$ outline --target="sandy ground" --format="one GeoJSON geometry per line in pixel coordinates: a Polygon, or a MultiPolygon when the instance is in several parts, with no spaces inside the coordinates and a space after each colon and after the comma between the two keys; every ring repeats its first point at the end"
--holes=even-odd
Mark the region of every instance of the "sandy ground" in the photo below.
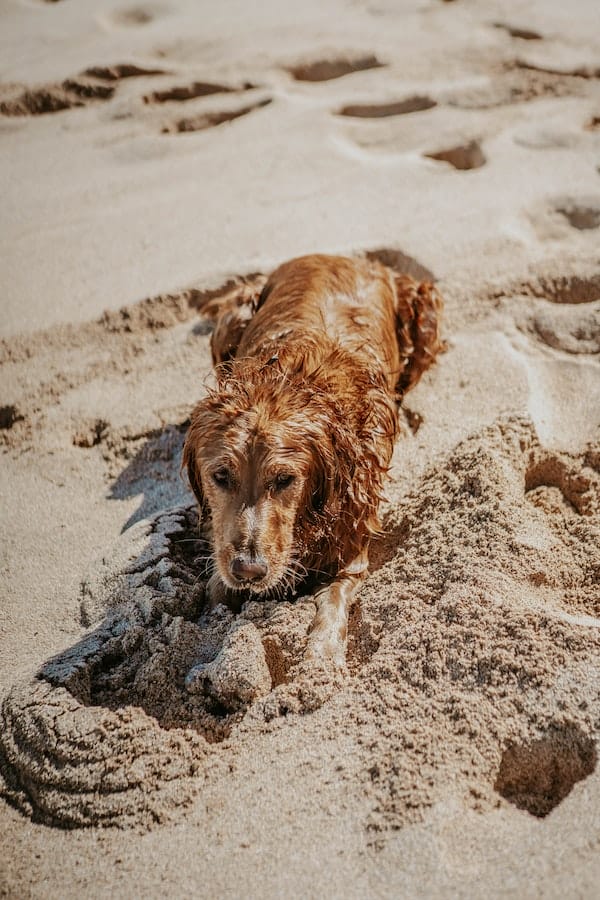
{"type": "Polygon", "coordinates": [[[2,263],[0,411],[3,599],[0,611],[0,895],[11,897],[250,896],[415,897],[597,897],[600,880],[600,246],[600,15],[597,2],[457,0],[212,4],[183,0],[116,2],[6,0],[0,15],[0,118],[2,263]],[[436,279],[445,298],[448,350],[407,400],[384,513],[386,528],[352,618],[346,678],[308,682],[299,664],[314,607],[310,597],[282,604],[249,604],[238,617],[202,613],[201,542],[189,489],[178,471],[187,418],[210,376],[209,328],[197,311],[203,299],[238,275],[267,271],[286,258],[310,251],[375,254],[392,266],[436,279]],[[209,663],[208,681],[185,684],[197,664],[209,663]]]}

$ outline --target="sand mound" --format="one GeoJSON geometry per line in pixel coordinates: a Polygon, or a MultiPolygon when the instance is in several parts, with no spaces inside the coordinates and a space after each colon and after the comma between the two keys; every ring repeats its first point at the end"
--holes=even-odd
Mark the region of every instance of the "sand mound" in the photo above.
{"type": "Polygon", "coordinates": [[[496,804],[501,796],[538,816],[550,811],[595,765],[600,712],[598,651],[600,647],[600,607],[598,600],[600,552],[600,485],[597,449],[591,448],[579,458],[543,451],[529,422],[509,418],[464,441],[420,483],[405,507],[393,511],[379,569],[375,572],[362,596],[363,617],[380,622],[381,645],[364,673],[372,689],[361,693],[360,704],[373,718],[388,720],[369,755],[375,802],[369,825],[375,830],[401,826],[451,790],[462,787],[467,804],[496,804]]]}
{"type": "Polygon", "coordinates": [[[102,621],[83,641],[44,665],[36,680],[15,686],[3,702],[0,753],[4,795],[35,819],[62,826],[98,824],[151,826],[192,801],[207,778],[226,779],[226,764],[253,735],[268,728],[272,719],[317,710],[321,728],[351,735],[362,749],[348,766],[351,789],[362,793],[368,813],[364,824],[374,833],[413,821],[450,789],[463,791],[466,803],[480,807],[505,801],[543,817],[596,767],[600,709],[598,692],[600,637],[600,446],[590,446],[579,457],[543,450],[529,422],[512,417],[468,438],[422,478],[411,495],[391,510],[385,537],[375,550],[372,573],[351,619],[348,675],[342,680],[304,667],[302,656],[315,605],[308,596],[290,602],[246,603],[238,616],[221,606],[209,613],[203,610],[207,549],[193,508],[174,509],[133,526],[85,580],[84,612],[89,622],[102,621]]]}
{"type": "Polygon", "coordinates": [[[131,528],[83,581],[82,615],[91,623],[107,613],[99,626],[75,646],[44,664],[35,681],[15,687],[2,706],[0,758],[5,794],[24,811],[49,824],[68,826],[96,824],[148,824],[166,819],[175,807],[190,802],[202,781],[201,764],[214,744],[226,738],[249,704],[286,682],[301,653],[316,608],[310,598],[291,603],[247,603],[239,617],[223,607],[201,615],[207,545],[198,534],[197,513],[184,507],[141,522],[131,528]]]}

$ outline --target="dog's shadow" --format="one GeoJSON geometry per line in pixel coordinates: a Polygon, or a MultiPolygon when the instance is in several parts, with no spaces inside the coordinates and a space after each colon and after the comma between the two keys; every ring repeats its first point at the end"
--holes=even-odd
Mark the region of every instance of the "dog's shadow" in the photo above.
{"type": "Polygon", "coordinates": [[[139,505],[122,526],[122,533],[141,520],[153,516],[161,510],[190,503],[193,498],[186,478],[181,469],[182,452],[189,419],[180,422],[169,424],[152,434],[133,455],[112,483],[108,493],[109,499],[123,500],[142,496],[139,505]]]}

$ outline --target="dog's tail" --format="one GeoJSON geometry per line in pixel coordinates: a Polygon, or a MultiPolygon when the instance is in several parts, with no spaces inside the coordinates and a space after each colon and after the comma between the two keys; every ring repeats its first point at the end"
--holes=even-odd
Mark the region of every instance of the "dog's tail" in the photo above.
{"type": "Polygon", "coordinates": [[[216,291],[206,292],[201,301],[196,304],[199,312],[208,319],[214,322],[215,326],[211,339],[211,348],[214,366],[216,366],[234,357],[245,328],[258,308],[262,290],[267,280],[267,276],[257,273],[230,281],[216,291]]]}
{"type": "Polygon", "coordinates": [[[446,350],[446,344],[441,337],[441,319],[443,300],[434,285],[429,282],[418,282],[406,275],[394,275],[397,299],[397,334],[401,356],[402,366],[397,385],[398,392],[401,397],[417,383],[421,376],[434,362],[438,354],[446,350]]]}

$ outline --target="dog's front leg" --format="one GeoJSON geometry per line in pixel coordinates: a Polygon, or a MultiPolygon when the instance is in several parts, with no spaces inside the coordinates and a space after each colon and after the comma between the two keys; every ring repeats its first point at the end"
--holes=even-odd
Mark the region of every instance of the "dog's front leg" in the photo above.
{"type": "Polygon", "coordinates": [[[368,567],[368,554],[366,549],[348,565],[336,578],[332,583],[318,590],[315,596],[317,603],[317,612],[309,634],[306,657],[309,661],[332,663],[339,669],[345,668],[348,624],[348,618],[351,606],[357,592],[367,573],[368,567]]]}

